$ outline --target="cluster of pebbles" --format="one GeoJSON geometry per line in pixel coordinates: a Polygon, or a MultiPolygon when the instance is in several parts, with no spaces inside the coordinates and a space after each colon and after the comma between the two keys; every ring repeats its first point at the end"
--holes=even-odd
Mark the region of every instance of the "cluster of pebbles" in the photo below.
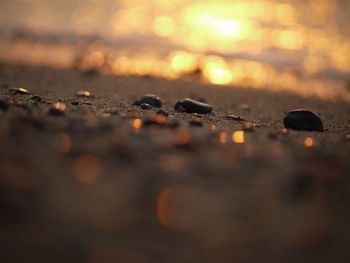
{"type": "MultiPolygon", "coordinates": [[[[312,147],[312,137],[327,135],[321,117],[311,110],[301,109],[288,111],[275,127],[266,128],[262,121],[250,119],[248,104],[242,106],[242,112],[234,113],[215,111],[214,107],[204,102],[184,97],[172,105],[154,94],[146,94],[131,102],[112,102],[88,91],[83,90],[73,93],[71,97],[59,98],[37,95],[24,88],[9,88],[0,97],[0,211],[10,211],[1,217],[14,224],[3,225],[20,235],[10,240],[16,245],[19,239],[31,244],[29,234],[42,225],[50,230],[49,234],[43,233],[39,245],[47,243],[49,248],[43,252],[34,246],[33,255],[49,254],[56,245],[57,239],[64,244],[79,246],[77,251],[89,253],[94,248],[91,239],[98,245],[119,246],[128,236],[128,249],[147,262],[154,262],[154,246],[162,246],[165,256],[172,256],[174,244],[191,256],[193,249],[199,249],[205,258],[212,251],[223,253],[221,262],[244,250],[262,253],[280,250],[282,259],[285,251],[303,251],[323,249],[325,242],[336,242],[339,233],[332,228],[345,213],[341,211],[350,200],[347,188],[349,184],[344,174],[348,167],[326,149],[312,147]],[[135,239],[142,245],[142,251],[135,250],[135,239]],[[329,210],[329,205],[335,203],[340,209],[329,210]],[[241,142],[228,144],[229,140],[241,142]],[[222,122],[231,124],[223,127],[222,122]],[[272,244],[267,249],[265,243],[272,244]]],[[[187,258],[195,262],[198,258],[194,255],[187,258]]]]}
{"type": "MultiPolygon", "coordinates": [[[[319,115],[310,110],[300,109],[294,110],[287,113],[283,120],[284,125],[286,129],[310,131],[318,131],[323,132],[324,130],[323,123],[319,115]]],[[[192,114],[214,114],[212,106],[206,103],[187,98],[178,101],[174,106],[175,112],[180,112],[192,114]]],[[[160,109],[155,113],[166,117],[170,114],[161,108],[163,104],[162,99],[153,94],[147,94],[134,101],[132,105],[137,106],[144,110],[160,109]]],[[[32,95],[26,88],[12,88],[7,92],[11,96],[21,95],[21,96],[29,96],[29,100],[32,104],[41,103],[53,104],[50,99],[46,100],[37,95],[32,95]]],[[[66,107],[62,100],[52,105],[47,114],[58,116],[64,116],[66,107]]],[[[98,96],[94,95],[89,91],[81,90],[75,93],[75,98],[84,98],[91,99],[98,98],[98,96]]],[[[249,122],[243,117],[238,115],[228,114],[226,118],[233,121],[249,122]]],[[[9,101],[2,99],[0,102],[0,109],[7,111],[10,105],[9,101]]],[[[203,126],[198,119],[189,123],[195,126],[203,126]]],[[[79,104],[78,100],[67,101],[72,105],[78,106],[79,104]]],[[[247,128],[250,124],[243,126],[247,128]]],[[[89,104],[87,101],[85,104],[89,104]]]]}

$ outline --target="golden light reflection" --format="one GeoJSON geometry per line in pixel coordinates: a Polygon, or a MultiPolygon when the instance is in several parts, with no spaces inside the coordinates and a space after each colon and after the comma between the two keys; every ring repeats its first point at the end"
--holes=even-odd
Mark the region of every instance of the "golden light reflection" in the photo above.
{"type": "Polygon", "coordinates": [[[177,143],[180,145],[187,145],[190,141],[190,135],[188,131],[184,128],[177,130],[177,143]]]}
{"type": "Polygon", "coordinates": [[[98,179],[101,175],[101,165],[99,160],[95,157],[91,155],[83,155],[74,159],[73,166],[73,171],[74,177],[79,183],[86,184],[92,184],[96,183],[98,179]]]}
{"type": "Polygon", "coordinates": [[[273,43],[278,47],[283,49],[292,50],[298,50],[302,48],[304,44],[304,40],[302,36],[299,32],[291,30],[276,30],[273,34],[273,43]]]}
{"type": "Polygon", "coordinates": [[[66,105],[64,103],[58,102],[53,105],[55,109],[62,111],[64,111],[66,109],[66,105]]]}
{"type": "Polygon", "coordinates": [[[314,143],[313,139],[311,137],[307,137],[304,141],[304,146],[308,148],[309,148],[313,147],[314,143]]]}
{"type": "Polygon", "coordinates": [[[297,18],[296,11],[294,7],[288,4],[278,4],[276,7],[276,17],[278,21],[279,22],[284,25],[291,25],[295,23],[296,23],[297,18]]]}
{"type": "Polygon", "coordinates": [[[180,74],[192,72],[198,67],[198,57],[195,55],[187,52],[181,51],[177,51],[170,54],[171,67],[176,73],[180,73],[180,74]]]}
{"type": "Polygon", "coordinates": [[[211,128],[214,132],[217,128],[218,127],[214,124],[213,125],[212,123],[211,128]]]}
{"type": "Polygon", "coordinates": [[[230,84],[233,78],[231,70],[228,67],[226,63],[222,58],[214,56],[209,56],[205,58],[203,63],[204,65],[203,75],[208,79],[211,83],[219,85],[225,85],[230,84]]]}
{"type": "Polygon", "coordinates": [[[237,132],[233,132],[232,137],[232,141],[237,144],[241,144],[245,143],[245,136],[244,131],[235,131],[237,132]]]}
{"type": "Polygon", "coordinates": [[[139,129],[142,127],[142,123],[143,124],[141,119],[137,118],[133,121],[132,125],[134,129],[139,129]]]}
{"type": "Polygon", "coordinates": [[[103,52],[101,51],[94,51],[84,56],[80,66],[83,70],[96,69],[100,68],[105,62],[105,56],[103,52]]]}
{"type": "Polygon", "coordinates": [[[221,144],[226,144],[227,142],[227,133],[225,132],[220,132],[219,136],[219,140],[221,144]]]}
{"type": "Polygon", "coordinates": [[[28,90],[24,88],[19,88],[18,90],[23,93],[28,93],[28,90]]]}
{"type": "Polygon", "coordinates": [[[164,115],[158,114],[155,116],[155,120],[158,124],[163,125],[167,123],[167,119],[164,115]]]}
{"type": "Polygon", "coordinates": [[[153,30],[155,34],[162,37],[166,37],[170,36],[174,33],[175,27],[175,23],[172,17],[166,16],[160,16],[156,18],[153,23],[153,30]]]}
{"type": "MultiPolygon", "coordinates": [[[[350,92],[345,88],[346,74],[350,74],[350,43],[348,23],[337,21],[337,12],[341,12],[344,4],[339,1],[311,1],[285,2],[270,0],[238,1],[216,0],[193,1],[189,0],[173,1],[156,0],[152,1],[135,1],[121,0],[116,3],[103,5],[93,1],[87,5],[77,5],[75,11],[65,21],[67,27],[78,35],[92,33],[103,37],[98,45],[94,43],[84,44],[85,50],[73,40],[55,42],[26,39],[14,40],[0,36],[0,60],[29,64],[41,64],[69,68],[76,57],[81,54],[80,69],[95,69],[123,76],[154,76],[172,80],[178,78],[201,80],[212,84],[256,88],[263,88],[279,91],[291,91],[306,96],[316,96],[326,99],[342,98],[350,101],[350,92]],[[192,72],[200,76],[194,78],[187,78],[192,72]],[[295,76],[289,72],[302,71],[295,76]],[[333,78],[340,73],[341,79],[333,78]],[[122,43],[116,46],[107,43],[122,43]]],[[[39,32],[44,29],[48,32],[63,31],[62,19],[37,15],[32,17],[25,24],[39,32]]],[[[19,19],[25,21],[25,13],[19,19]]],[[[108,4],[112,0],[103,0],[108,4]]]]}

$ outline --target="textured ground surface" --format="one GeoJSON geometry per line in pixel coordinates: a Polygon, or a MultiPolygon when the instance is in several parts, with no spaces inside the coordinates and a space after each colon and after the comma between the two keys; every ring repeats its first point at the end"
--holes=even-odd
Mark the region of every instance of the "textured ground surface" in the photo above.
{"type": "Polygon", "coordinates": [[[9,104],[8,110],[0,110],[0,262],[333,262],[349,262],[350,220],[349,204],[350,200],[349,156],[350,150],[350,106],[343,102],[331,102],[302,98],[295,95],[237,88],[228,89],[178,81],[171,82],[152,78],[127,78],[99,75],[87,75],[79,72],[36,67],[0,64],[0,100],[9,104]],[[287,111],[296,108],[307,108],[319,113],[327,130],[323,133],[289,131],[284,133],[282,120],[287,111]],[[144,121],[154,120],[156,110],[144,110],[132,105],[133,101],[145,93],[155,93],[165,102],[162,108],[170,113],[169,117],[156,119],[156,123],[136,129],[133,125],[136,117],[144,121]],[[204,99],[214,107],[215,115],[202,116],[174,112],[173,107],[178,100],[186,97],[204,99]],[[225,118],[227,114],[241,115],[255,124],[254,131],[246,131],[243,145],[234,143],[231,138],[233,132],[242,130],[243,123],[225,118]],[[50,108],[57,102],[65,103],[64,116],[49,115],[50,108]],[[28,88],[32,95],[9,95],[8,91],[12,86],[28,88]],[[99,98],[77,98],[73,95],[79,90],[89,90],[99,98]],[[308,137],[313,138],[313,147],[304,147],[304,140],[308,137]],[[189,126],[191,120],[202,121],[203,127],[189,126]],[[43,102],[35,102],[29,99],[34,95],[40,95],[43,102]]]}

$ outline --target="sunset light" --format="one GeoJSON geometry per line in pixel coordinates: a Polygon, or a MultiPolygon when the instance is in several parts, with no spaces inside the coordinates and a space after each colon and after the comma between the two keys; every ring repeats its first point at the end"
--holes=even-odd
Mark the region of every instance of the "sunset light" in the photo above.
{"type": "Polygon", "coordinates": [[[148,263],[155,262],[224,263],[305,262],[312,263],[349,262],[350,211],[350,0],[15,0],[1,0],[0,22],[0,234],[1,262],[148,263]]]}

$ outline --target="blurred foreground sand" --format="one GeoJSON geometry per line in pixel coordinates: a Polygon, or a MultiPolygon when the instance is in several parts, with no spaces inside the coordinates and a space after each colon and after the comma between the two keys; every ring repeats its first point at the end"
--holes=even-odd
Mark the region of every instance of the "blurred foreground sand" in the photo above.
{"type": "Polygon", "coordinates": [[[0,112],[0,262],[303,262],[349,262],[350,216],[348,209],[350,198],[349,160],[350,144],[350,105],[343,102],[333,102],[302,98],[295,95],[237,88],[231,89],[178,81],[169,81],[151,78],[129,78],[99,75],[85,75],[77,71],[59,70],[50,68],[0,64],[0,99],[10,102],[9,110],[0,112]],[[146,111],[132,105],[134,100],[145,93],[155,93],[163,99],[163,108],[170,113],[168,119],[180,123],[178,128],[155,126],[135,128],[134,119],[146,120],[154,117],[156,110],[146,111]],[[282,120],[286,112],[295,108],[308,108],[319,113],[327,130],[323,133],[289,131],[284,133],[282,120]],[[204,99],[214,107],[215,115],[202,116],[174,112],[173,105],[184,97],[204,99]],[[256,124],[254,131],[244,133],[244,144],[236,144],[231,139],[233,132],[242,130],[242,123],[226,119],[227,114],[240,115],[256,124]],[[30,101],[31,96],[9,95],[8,90],[11,86],[24,87],[43,98],[42,103],[30,101]],[[51,105],[59,101],[66,103],[65,116],[51,116],[46,113],[51,105]],[[75,98],[74,93],[79,90],[89,90],[99,98],[75,98]],[[188,122],[200,118],[204,127],[191,127],[188,122]],[[312,147],[305,147],[304,142],[309,136],[313,141],[312,147]]]}

